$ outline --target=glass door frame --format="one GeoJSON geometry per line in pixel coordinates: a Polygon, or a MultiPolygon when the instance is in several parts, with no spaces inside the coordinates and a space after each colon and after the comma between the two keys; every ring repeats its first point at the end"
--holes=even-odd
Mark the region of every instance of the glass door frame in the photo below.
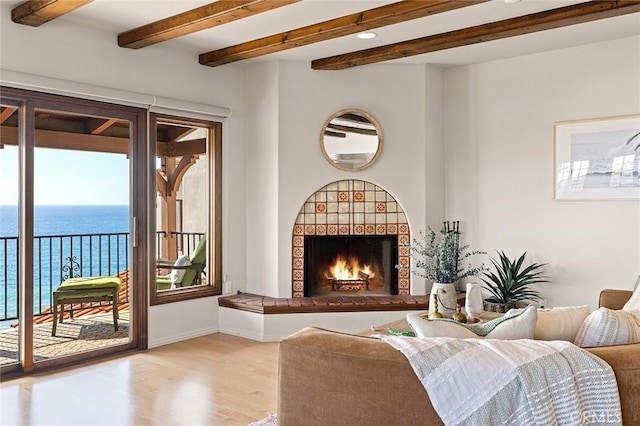
{"type": "Polygon", "coordinates": [[[76,363],[97,357],[130,350],[147,348],[148,294],[149,270],[147,266],[149,257],[149,176],[147,172],[150,159],[155,159],[155,151],[150,158],[147,128],[147,109],[138,108],[1,86],[0,99],[2,105],[18,106],[19,198],[18,204],[19,218],[19,291],[20,356],[19,363],[0,367],[0,373],[27,372],[76,363]],[[130,286],[130,340],[128,344],[113,346],[35,363],[33,353],[33,334],[34,236],[34,181],[35,115],[36,108],[86,116],[106,117],[129,121],[131,125],[129,158],[130,194],[130,286]]]}

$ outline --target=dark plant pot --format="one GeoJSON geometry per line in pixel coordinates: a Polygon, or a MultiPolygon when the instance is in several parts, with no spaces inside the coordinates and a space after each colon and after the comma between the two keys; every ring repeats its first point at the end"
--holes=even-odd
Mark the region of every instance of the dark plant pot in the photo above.
{"type": "Polygon", "coordinates": [[[511,309],[516,308],[516,302],[504,303],[496,302],[489,300],[484,300],[483,303],[484,310],[487,311],[501,313],[505,313],[511,309]]]}

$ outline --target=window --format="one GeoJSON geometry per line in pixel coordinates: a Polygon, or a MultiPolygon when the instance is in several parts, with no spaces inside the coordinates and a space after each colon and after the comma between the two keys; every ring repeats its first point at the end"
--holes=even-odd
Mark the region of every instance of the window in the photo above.
{"type": "Polygon", "coordinates": [[[221,294],[221,146],[222,124],[218,122],[211,122],[151,113],[150,117],[151,141],[156,153],[154,176],[155,188],[156,258],[152,284],[151,305],[221,294]]]}

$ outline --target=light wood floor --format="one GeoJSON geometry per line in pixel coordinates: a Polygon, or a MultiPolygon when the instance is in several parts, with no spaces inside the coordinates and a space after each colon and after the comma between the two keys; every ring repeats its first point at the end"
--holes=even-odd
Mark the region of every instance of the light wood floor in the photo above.
{"type": "Polygon", "coordinates": [[[8,426],[19,425],[45,426],[70,425],[92,426],[97,425],[121,426],[128,425],[246,425],[276,412],[278,343],[262,343],[223,334],[214,334],[116,358],[19,378],[0,383],[0,424],[8,426]]]}

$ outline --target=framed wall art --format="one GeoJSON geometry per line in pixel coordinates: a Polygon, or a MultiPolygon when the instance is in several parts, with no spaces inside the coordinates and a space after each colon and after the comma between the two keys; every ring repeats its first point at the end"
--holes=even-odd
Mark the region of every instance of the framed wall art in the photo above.
{"type": "Polygon", "coordinates": [[[627,116],[554,123],[554,156],[555,182],[554,195],[556,200],[587,200],[601,199],[640,200],[640,115],[627,116]]]}

